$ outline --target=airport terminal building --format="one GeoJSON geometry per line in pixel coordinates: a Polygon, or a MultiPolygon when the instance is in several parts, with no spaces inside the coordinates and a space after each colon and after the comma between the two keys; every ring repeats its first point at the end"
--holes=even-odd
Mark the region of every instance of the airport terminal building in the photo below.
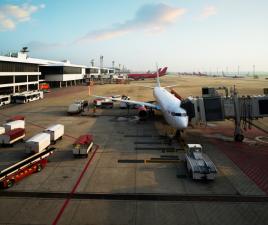
{"type": "Polygon", "coordinates": [[[45,81],[51,84],[52,87],[59,87],[71,85],[75,85],[82,82],[85,76],[85,74],[86,66],[80,65],[71,64],[68,60],[63,62],[54,63],[52,64],[42,65],[39,67],[40,73],[41,71],[40,79],[45,81]]]}
{"type": "Polygon", "coordinates": [[[63,62],[59,61],[48,60],[33,58],[28,57],[27,53],[21,52],[17,52],[19,53],[11,54],[8,56],[0,56],[0,94],[11,94],[19,92],[35,90],[39,90],[39,82],[48,82],[51,86],[58,87],[64,86],[75,85],[83,80],[85,75],[85,70],[86,66],[72,64],[68,61],[63,62]]]}
{"type": "Polygon", "coordinates": [[[23,91],[34,90],[38,89],[39,79],[40,74],[39,69],[39,64],[34,60],[26,59],[22,54],[17,57],[12,57],[0,56],[0,93],[14,93],[23,91]]]}

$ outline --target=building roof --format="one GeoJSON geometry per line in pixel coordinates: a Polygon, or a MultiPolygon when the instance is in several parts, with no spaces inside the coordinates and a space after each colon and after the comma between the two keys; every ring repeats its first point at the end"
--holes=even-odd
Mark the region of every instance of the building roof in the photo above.
{"type": "Polygon", "coordinates": [[[44,59],[32,58],[27,56],[27,54],[19,52],[14,56],[0,56],[0,61],[13,62],[25,63],[42,65],[57,66],[64,66],[81,67],[85,68],[87,67],[83,65],[71,64],[69,60],[61,61],[57,61],[44,59]]]}
{"type": "Polygon", "coordinates": [[[76,67],[87,68],[85,67],[87,66],[83,65],[72,64],[68,62],[59,62],[55,63],[50,63],[42,66],[54,67],[59,66],[63,66],[61,67],[65,66],[64,67],[70,66],[68,67],[76,67]]]}

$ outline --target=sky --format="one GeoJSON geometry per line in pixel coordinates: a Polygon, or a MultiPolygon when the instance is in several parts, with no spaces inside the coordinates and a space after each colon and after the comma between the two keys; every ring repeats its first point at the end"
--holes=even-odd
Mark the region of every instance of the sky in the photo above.
{"type": "Polygon", "coordinates": [[[230,72],[237,71],[238,65],[241,71],[252,71],[255,64],[256,71],[268,71],[268,1],[264,0],[162,0],[112,0],[100,0],[96,1],[90,0],[0,0],[0,54],[17,51],[24,46],[29,47],[31,57],[58,60],[68,59],[73,63],[89,65],[91,60],[95,59],[95,64],[99,66],[99,57],[103,56],[105,66],[111,66],[114,60],[116,66],[120,65],[134,71],[141,71],[154,70],[156,62],[161,66],[168,66],[170,71],[182,72],[199,71],[204,72],[224,70],[230,72]]]}

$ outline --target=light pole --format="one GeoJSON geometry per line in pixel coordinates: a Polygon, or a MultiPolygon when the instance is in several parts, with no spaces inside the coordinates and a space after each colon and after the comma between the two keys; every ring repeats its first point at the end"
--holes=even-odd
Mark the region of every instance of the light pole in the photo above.
{"type": "Polygon", "coordinates": [[[93,58],[90,62],[92,67],[94,67],[94,60],[93,58]]]}

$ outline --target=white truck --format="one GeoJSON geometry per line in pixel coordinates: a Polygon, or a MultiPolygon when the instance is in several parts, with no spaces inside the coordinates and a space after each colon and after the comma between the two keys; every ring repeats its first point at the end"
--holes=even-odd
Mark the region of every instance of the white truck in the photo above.
{"type": "Polygon", "coordinates": [[[46,133],[39,133],[26,141],[25,146],[25,151],[27,154],[32,153],[37,153],[41,152],[47,148],[50,144],[50,134],[46,133]]]}
{"type": "Polygon", "coordinates": [[[192,179],[197,180],[205,179],[208,180],[214,180],[216,176],[217,172],[217,170],[214,164],[205,153],[202,152],[202,146],[199,144],[187,144],[187,147],[185,156],[187,167],[187,169],[192,179]]]}
{"type": "Polygon", "coordinates": [[[62,138],[64,134],[64,125],[60,124],[55,124],[57,125],[53,125],[45,129],[43,132],[46,133],[50,134],[50,139],[51,143],[56,143],[57,140],[62,138]]]}
{"type": "Polygon", "coordinates": [[[80,137],[75,141],[73,145],[73,149],[72,149],[74,157],[87,157],[89,152],[92,149],[93,145],[93,136],[89,134],[88,134],[80,136],[80,137]]]}
{"type": "Polygon", "coordinates": [[[6,105],[11,103],[11,96],[9,95],[0,95],[0,106],[6,105]]]}
{"type": "Polygon", "coordinates": [[[25,129],[25,120],[16,120],[14,121],[8,122],[3,125],[5,129],[5,133],[6,132],[19,128],[25,129]]]}
{"type": "Polygon", "coordinates": [[[44,97],[43,91],[24,91],[26,92],[17,93],[13,94],[11,98],[11,101],[14,103],[26,103],[37,100],[45,98],[44,97]]]}
{"type": "Polygon", "coordinates": [[[77,114],[83,111],[84,107],[86,107],[88,105],[88,101],[84,100],[76,100],[75,102],[70,105],[69,104],[68,111],[67,109],[68,114],[77,114]]]}

